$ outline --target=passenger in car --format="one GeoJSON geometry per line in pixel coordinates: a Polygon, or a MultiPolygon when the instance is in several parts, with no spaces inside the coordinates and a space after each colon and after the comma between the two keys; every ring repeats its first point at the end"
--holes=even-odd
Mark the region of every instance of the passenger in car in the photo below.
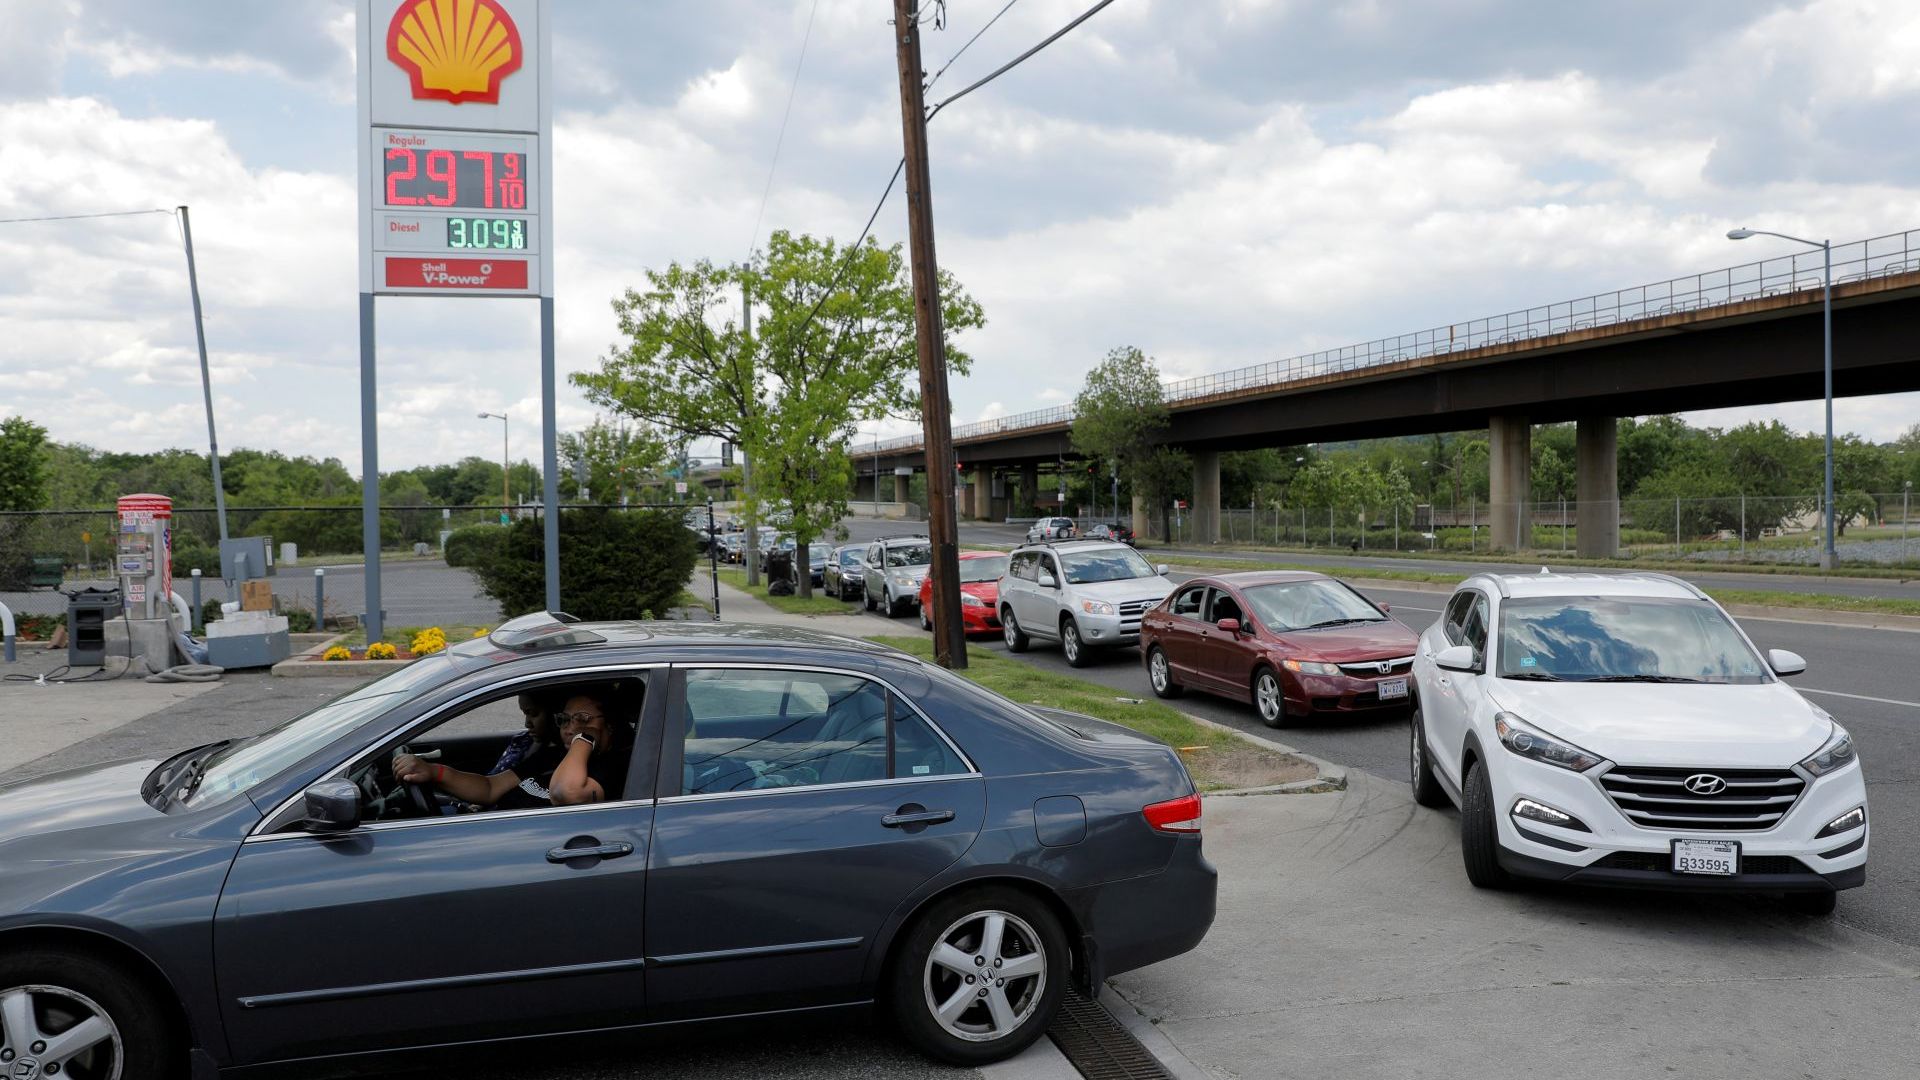
{"type": "Polygon", "coordinates": [[[568,697],[562,710],[551,717],[560,741],[538,746],[531,754],[505,771],[486,775],[455,770],[405,753],[393,760],[393,775],[402,782],[426,785],[459,800],[494,809],[527,809],[618,800],[623,790],[631,751],[631,731],[627,723],[611,720],[600,696],[583,693],[568,697]]]}
{"type": "Polygon", "coordinates": [[[536,690],[519,694],[517,702],[525,722],[525,730],[513,736],[494,765],[485,774],[491,776],[511,769],[536,752],[540,747],[557,744],[558,736],[551,719],[552,708],[547,695],[536,690]]]}

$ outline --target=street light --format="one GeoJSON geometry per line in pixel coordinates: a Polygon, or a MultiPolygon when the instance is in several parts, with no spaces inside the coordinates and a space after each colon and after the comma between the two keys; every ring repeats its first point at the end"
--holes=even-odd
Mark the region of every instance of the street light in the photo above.
{"type": "Polygon", "coordinates": [[[1833,383],[1832,345],[1831,328],[1831,240],[1813,241],[1772,231],[1743,228],[1730,230],[1726,235],[1729,240],[1743,240],[1756,235],[1769,235],[1823,250],[1823,341],[1825,388],[1825,434],[1824,547],[1820,557],[1822,570],[1831,570],[1837,562],[1834,528],[1833,383]]]}
{"type": "Polygon", "coordinates": [[[507,415],[488,412],[479,412],[478,419],[497,418],[503,422],[503,501],[501,517],[501,523],[506,524],[509,519],[510,496],[509,492],[510,476],[510,460],[508,446],[509,421],[507,415]]]}

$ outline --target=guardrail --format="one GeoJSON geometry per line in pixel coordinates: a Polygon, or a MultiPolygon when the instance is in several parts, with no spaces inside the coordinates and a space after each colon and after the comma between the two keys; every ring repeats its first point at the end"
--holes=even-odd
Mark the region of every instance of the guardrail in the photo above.
{"type": "MultiPolygon", "coordinates": [[[[1754,299],[1819,290],[1822,286],[1822,253],[1815,249],[1714,270],[1312,353],[1273,362],[1164,383],[1164,399],[1169,405],[1250,389],[1266,389],[1303,379],[1708,308],[1754,299]]],[[[1920,230],[1909,230],[1833,246],[1832,267],[1835,285],[1920,271],[1920,230]]],[[[955,426],[951,434],[955,441],[1070,422],[1075,412],[1070,404],[955,426]]],[[[874,444],[875,451],[918,448],[923,439],[908,435],[874,444]]]]}

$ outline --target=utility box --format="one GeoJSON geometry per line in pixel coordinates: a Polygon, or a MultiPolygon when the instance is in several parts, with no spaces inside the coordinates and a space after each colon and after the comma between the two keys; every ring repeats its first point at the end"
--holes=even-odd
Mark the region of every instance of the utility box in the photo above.
{"type": "Polygon", "coordinates": [[[89,588],[68,595],[67,625],[69,633],[68,664],[75,667],[104,667],[106,653],[105,628],[107,623],[123,614],[123,595],[118,588],[89,588]]]}
{"type": "Polygon", "coordinates": [[[264,536],[223,539],[220,543],[221,578],[231,581],[256,580],[276,575],[272,538],[264,536]]]}
{"type": "Polygon", "coordinates": [[[162,612],[170,611],[172,530],[172,499],[151,493],[120,496],[117,502],[118,528],[115,547],[115,568],[127,618],[143,620],[154,618],[156,609],[162,612]]]}
{"type": "Polygon", "coordinates": [[[284,616],[275,616],[262,612],[242,611],[208,625],[206,641],[208,653],[207,662],[228,669],[266,667],[287,659],[291,654],[288,619],[284,616]]]}

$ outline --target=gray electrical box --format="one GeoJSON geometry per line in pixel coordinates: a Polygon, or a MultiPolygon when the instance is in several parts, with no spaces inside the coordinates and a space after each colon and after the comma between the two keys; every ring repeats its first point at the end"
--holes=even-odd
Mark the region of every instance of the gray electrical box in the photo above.
{"type": "Polygon", "coordinates": [[[221,577],[226,580],[253,580],[276,575],[273,539],[269,536],[231,538],[220,541],[221,577]]]}

